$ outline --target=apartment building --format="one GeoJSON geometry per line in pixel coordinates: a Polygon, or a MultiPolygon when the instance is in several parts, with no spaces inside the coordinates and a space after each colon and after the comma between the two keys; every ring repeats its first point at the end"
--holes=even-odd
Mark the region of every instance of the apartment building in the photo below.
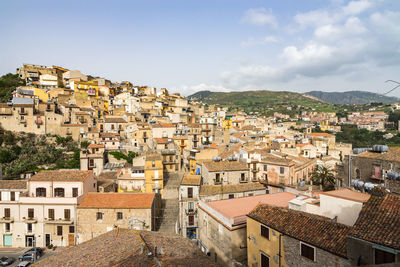
{"type": "Polygon", "coordinates": [[[249,183],[249,169],[246,163],[238,161],[218,161],[213,161],[203,162],[201,166],[201,172],[202,180],[204,185],[231,184],[249,183]]]}
{"type": "Polygon", "coordinates": [[[82,198],[87,192],[96,192],[97,188],[97,183],[92,171],[66,170],[58,170],[54,171],[41,171],[27,180],[27,191],[24,193],[15,194],[15,200],[11,200],[13,193],[10,200],[6,198],[5,202],[0,204],[5,208],[0,209],[3,213],[1,217],[7,217],[10,228],[1,229],[3,236],[7,234],[6,241],[3,245],[15,247],[27,247],[36,246],[43,247],[51,244],[57,246],[70,246],[75,245],[77,216],[76,215],[76,209],[82,198]]]}

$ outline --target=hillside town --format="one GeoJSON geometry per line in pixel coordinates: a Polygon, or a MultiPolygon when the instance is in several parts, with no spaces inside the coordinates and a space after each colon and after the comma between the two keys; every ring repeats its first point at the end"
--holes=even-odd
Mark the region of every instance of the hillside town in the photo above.
{"type": "MultiPolygon", "coordinates": [[[[386,132],[389,114],[380,110],[350,111],[346,117],[340,117],[334,112],[303,111],[296,116],[275,112],[270,116],[236,110],[220,105],[212,105],[171,92],[167,89],[136,85],[130,81],[114,82],[104,77],[97,77],[64,67],[24,64],[15,71],[24,84],[15,89],[9,102],[0,104],[0,124],[2,131],[15,135],[15,145],[24,134],[33,140],[43,138],[57,149],[62,145],[55,140],[69,140],[77,145],[77,165],[69,168],[48,162],[13,174],[2,165],[0,185],[0,256],[9,257],[5,249],[22,248],[30,251],[22,256],[38,266],[255,266],[400,266],[400,147],[377,143],[370,147],[361,148],[336,140],[336,135],[347,125],[373,132],[382,131],[388,139],[393,137],[392,132],[386,132]]],[[[390,109],[397,110],[399,104],[393,104],[390,109]]],[[[73,150],[62,153],[75,154],[73,150]]]]}

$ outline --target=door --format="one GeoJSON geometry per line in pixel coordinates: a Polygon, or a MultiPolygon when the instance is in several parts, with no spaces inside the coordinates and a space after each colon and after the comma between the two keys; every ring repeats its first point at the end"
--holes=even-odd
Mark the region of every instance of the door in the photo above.
{"type": "Polygon", "coordinates": [[[26,236],[26,247],[32,247],[36,244],[34,244],[35,240],[34,241],[34,236],[26,236]]]}
{"type": "Polygon", "coordinates": [[[187,188],[188,192],[187,190],[188,196],[188,198],[193,198],[193,188],[191,187],[189,187],[187,188]]]}
{"type": "Polygon", "coordinates": [[[51,235],[50,234],[46,234],[45,237],[45,243],[46,247],[50,245],[51,243],[51,235]]]}
{"type": "Polygon", "coordinates": [[[269,257],[262,253],[261,254],[261,267],[269,267],[269,257]]]}
{"type": "Polygon", "coordinates": [[[12,246],[12,235],[4,235],[3,238],[3,245],[6,246],[12,246]]]}
{"type": "Polygon", "coordinates": [[[195,216],[191,215],[189,216],[188,217],[189,224],[190,226],[194,225],[194,217],[195,216]]]}
{"type": "Polygon", "coordinates": [[[74,234],[68,234],[68,246],[74,246],[75,244],[75,239],[74,234]]]}

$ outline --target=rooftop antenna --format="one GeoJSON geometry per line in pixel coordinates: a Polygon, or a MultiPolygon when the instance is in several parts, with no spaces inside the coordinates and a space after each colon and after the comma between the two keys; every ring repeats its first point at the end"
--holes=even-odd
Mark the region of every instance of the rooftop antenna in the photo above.
{"type": "Polygon", "coordinates": [[[389,80],[385,81],[385,83],[390,82],[397,84],[396,86],[387,92],[382,95],[386,95],[390,93],[399,87],[400,87],[400,82],[399,82],[392,80],[389,80]]]}

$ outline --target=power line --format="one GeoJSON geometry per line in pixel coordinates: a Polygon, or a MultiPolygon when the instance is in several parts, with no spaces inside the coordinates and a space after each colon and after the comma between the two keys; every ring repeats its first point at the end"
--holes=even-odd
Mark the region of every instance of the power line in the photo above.
{"type": "Polygon", "coordinates": [[[386,95],[390,93],[399,87],[400,87],[400,82],[399,82],[392,80],[389,80],[385,81],[385,83],[390,82],[395,83],[398,85],[396,86],[387,92],[382,95],[386,95]]]}

